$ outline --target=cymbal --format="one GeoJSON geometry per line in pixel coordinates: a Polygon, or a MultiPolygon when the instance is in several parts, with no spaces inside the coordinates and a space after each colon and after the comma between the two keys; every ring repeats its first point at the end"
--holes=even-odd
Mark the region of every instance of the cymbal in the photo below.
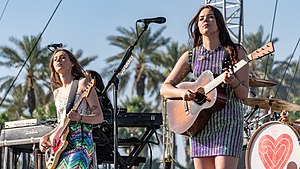
{"type": "Polygon", "coordinates": [[[242,102],[245,103],[243,104],[250,106],[254,108],[258,106],[260,109],[264,109],[268,110],[270,109],[274,111],[281,111],[285,110],[290,111],[300,111],[300,105],[299,105],[282,100],[271,98],[248,98],[242,102]]]}
{"type": "Polygon", "coordinates": [[[249,86],[252,87],[268,87],[275,86],[276,84],[276,83],[269,80],[260,79],[252,77],[250,77],[249,80],[249,86]]]}

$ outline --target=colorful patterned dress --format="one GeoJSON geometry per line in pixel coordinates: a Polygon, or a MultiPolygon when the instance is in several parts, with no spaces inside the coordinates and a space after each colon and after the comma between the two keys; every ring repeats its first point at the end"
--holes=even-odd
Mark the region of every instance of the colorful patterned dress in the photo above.
{"type": "MultiPolygon", "coordinates": [[[[92,133],[92,124],[81,123],[79,122],[76,126],[76,122],[71,122],[70,124],[69,133],[67,138],[68,144],[67,148],[61,153],[57,167],[59,169],[87,169],[92,160],[92,156],[94,151],[94,147],[92,133]]],[[[63,116],[65,116],[66,106],[67,102],[67,98],[57,98],[55,104],[56,104],[58,120],[63,116]]],[[[84,99],[80,106],[79,105],[78,112],[81,114],[91,114],[91,111],[85,99],[84,99]]],[[[79,98],[78,93],[75,98],[75,103],[79,98]]]]}
{"type": "MultiPolygon", "coordinates": [[[[230,87],[226,85],[225,90],[226,90],[227,100],[225,107],[221,110],[213,113],[210,119],[204,129],[197,135],[191,138],[191,157],[224,156],[229,156],[240,157],[242,149],[243,117],[243,109],[242,102],[234,94],[234,93],[230,87]]],[[[205,70],[209,70],[215,74],[222,74],[222,62],[223,64],[225,50],[223,46],[210,51],[201,46],[192,49],[191,61],[191,65],[193,74],[197,79],[205,70]]]]}

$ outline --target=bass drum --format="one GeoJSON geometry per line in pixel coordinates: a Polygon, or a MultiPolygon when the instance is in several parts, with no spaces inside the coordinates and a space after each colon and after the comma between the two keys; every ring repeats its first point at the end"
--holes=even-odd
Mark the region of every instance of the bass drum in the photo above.
{"type": "Polygon", "coordinates": [[[300,169],[300,149],[299,142],[300,138],[299,134],[300,128],[300,124],[295,122],[283,122],[273,121],[264,124],[256,130],[250,139],[247,147],[246,154],[246,168],[249,169],[300,169]]]}

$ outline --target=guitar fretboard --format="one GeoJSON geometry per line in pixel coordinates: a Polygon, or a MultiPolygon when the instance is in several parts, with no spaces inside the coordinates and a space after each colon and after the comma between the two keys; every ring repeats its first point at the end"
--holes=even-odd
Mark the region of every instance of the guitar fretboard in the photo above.
{"type": "MultiPolygon", "coordinates": [[[[222,83],[225,75],[224,71],[223,73],[218,76],[214,79],[204,86],[205,95],[206,95],[210,92],[220,84],[222,83]]],[[[250,60],[248,62],[243,59],[241,60],[233,66],[233,72],[231,74],[236,72],[246,65],[247,65],[250,60]]],[[[248,59],[252,58],[250,57],[252,56],[248,56],[248,59]]]]}

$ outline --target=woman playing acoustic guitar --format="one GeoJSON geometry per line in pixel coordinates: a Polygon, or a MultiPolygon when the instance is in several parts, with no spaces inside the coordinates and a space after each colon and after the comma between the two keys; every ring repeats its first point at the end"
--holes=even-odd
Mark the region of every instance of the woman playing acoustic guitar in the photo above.
{"type": "Polygon", "coordinates": [[[90,87],[87,91],[88,83],[89,83],[76,59],[72,53],[65,49],[56,49],[50,61],[51,85],[53,91],[59,125],[51,132],[41,138],[39,147],[42,152],[52,151],[46,162],[47,168],[88,168],[91,161],[94,148],[92,133],[92,124],[97,124],[103,122],[103,117],[102,110],[99,103],[95,89],[90,87]],[[74,79],[78,79],[78,85],[77,89],[75,88],[76,93],[75,95],[74,106],[68,113],[66,110],[69,94],[71,90],[72,83],[75,83],[74,79]],[[84,94],[87,94],[84,98],[84,94]]]}
{"type": "MultiPolygon", "coordinates": [[[[176,98],[180,98],[185,102],[194,101],[197,97],[201,95],[197,89],[181,88],[177,86],[187,75],[190,71],[197,78],[205,71],[210,70],[216,77],[225,71],[221,79],[222,85],[217,86],[225,91],[226,104],[220,110],[212,112],[204,128],[198,133],[191,137],[191,155],[196,169],[232,169],[237,168],[239,158],[242,152],[243,126],[243,117],[242,100],[246,99],[248,95],[249,71],[249,66],[247,65],[234,73],[230,73],[231,68],[224,67],[225,59],[229,60],[229,65],[233,65],[239,61],[246,58],[246,54],[243,48],[239,45],[234,44],[230,37],[221,12],[213,6],[203,6],[197,13],[191,21],[189,25],[189,33],[190,37],[193,41],[193,49],[184,53],[179,59],[171,72],[163,84],[160,91],[161,95],[169,99],[176,98]]],[[[203,104],[212,101],[207,99],[203,104]]],[[[187,111],[192,110],[188,107],[185,107],[187,111]]],[[[203,78],[203,81],[208,80],[203,78]]]]}

